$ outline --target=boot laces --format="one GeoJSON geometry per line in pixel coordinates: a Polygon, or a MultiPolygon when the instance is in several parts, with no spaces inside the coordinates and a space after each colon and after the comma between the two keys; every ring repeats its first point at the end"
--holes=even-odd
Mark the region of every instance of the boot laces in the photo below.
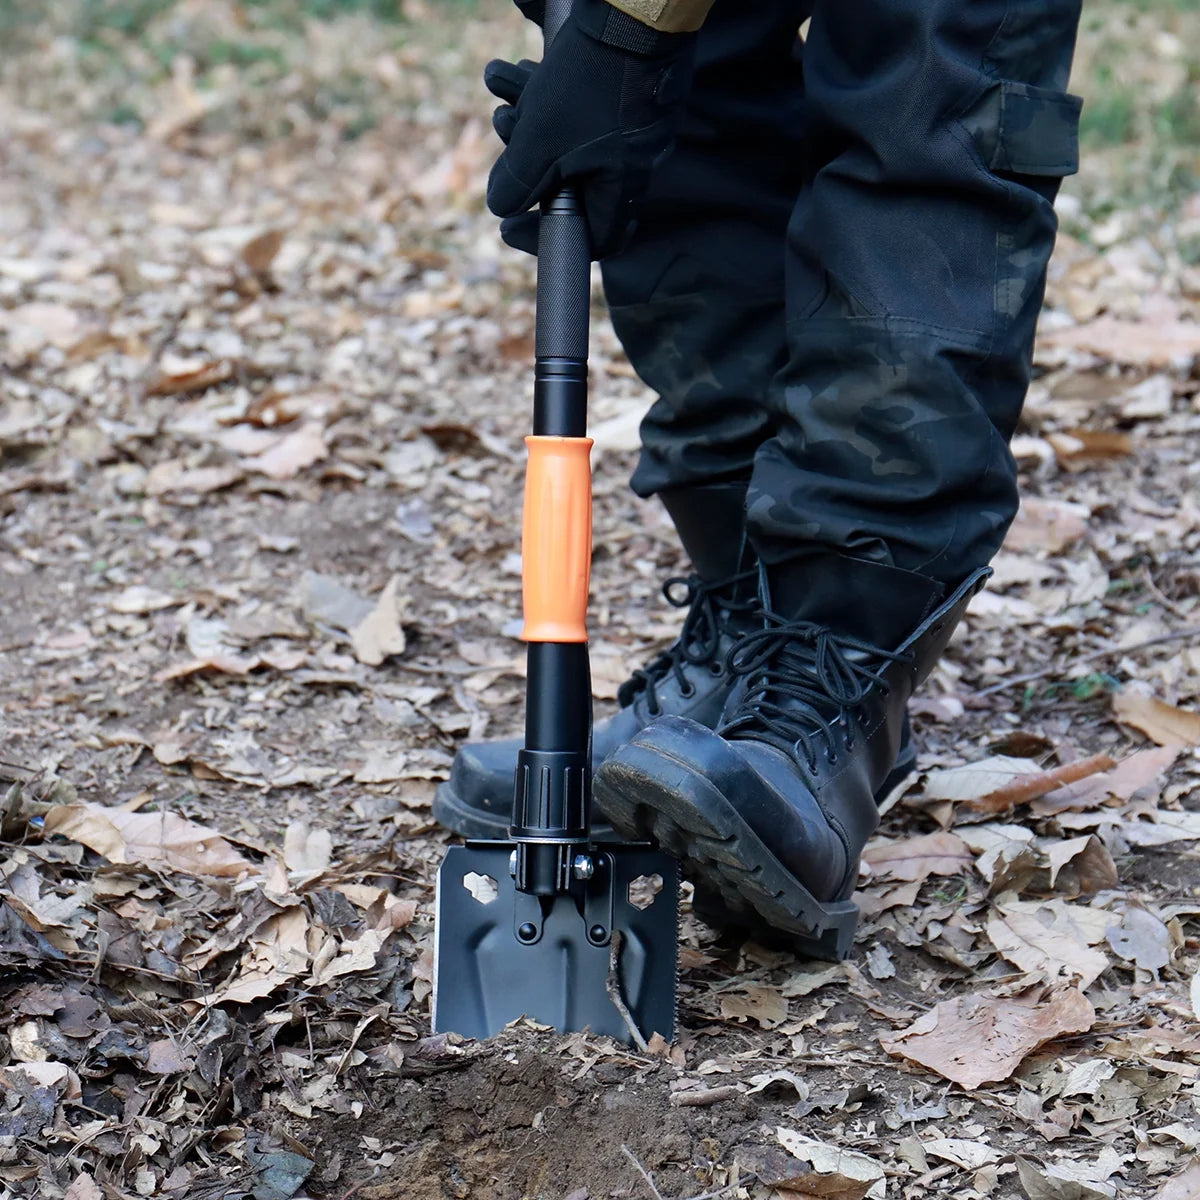
{"type": "Polygon", "coordinates": [[[798,760],[802,754],[811,772],[817,769],[818,742],[823,739],[825,757],[836,764],[839,744],[848,751],[854,747],[850,716],[876,686],[886,694],[890,689],[884,674],[890,662],[912,661],[911,653],[889,651],[813,622],[786,620],[768,611],[765,628],[745,634],[732,649],[727,660],[731,675],[753,677],[735,710],[718,730],[723,737],[769,741],[798,760]]]}
{"type": "Polygon", "coordinates": [[[670,577],[663,585],[663,595],[674,608],[689,608],[679,636],[673,645],[650,660],[644,667],[634,671],[618,691],[617,699],[620,707],[628,707],[644,691],[651,717],[662,713],[656,688],[673,674],[682,695],[689,696],[694,689],[685,672],[685,665],[708,666],[717,660],[722,634],[728,630],[731,615],[753,612],[758,606],[757,599],[737,600],[736,596],[743,585],[753,588],[758,569],[753,568],[724,578],[706,582],[698,575],[670,577]]]}

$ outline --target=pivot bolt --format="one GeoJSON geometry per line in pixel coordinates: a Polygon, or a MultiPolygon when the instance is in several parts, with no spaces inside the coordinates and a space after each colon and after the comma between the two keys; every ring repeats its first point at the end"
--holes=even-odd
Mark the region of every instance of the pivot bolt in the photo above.
{"type": "Polygon", "coordinates": [[[573,874],[577,880],[586,881],[593,877],[595,870],[594,862],[590,856],[583,854],[575,855],[572,865],[573,874]]]}

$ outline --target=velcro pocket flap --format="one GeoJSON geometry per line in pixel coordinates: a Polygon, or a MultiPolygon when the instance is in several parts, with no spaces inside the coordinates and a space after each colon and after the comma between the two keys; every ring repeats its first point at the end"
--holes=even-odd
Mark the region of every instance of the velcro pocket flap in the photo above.
{"type": "Polygon", "coordinates": [[[1072,94],[1012,81],[998,81],[962,119],[990,170],[1001,173],[1056,177],[1074,174],[1078,169],[1078,130],[1082,99],[1072,94]]]}

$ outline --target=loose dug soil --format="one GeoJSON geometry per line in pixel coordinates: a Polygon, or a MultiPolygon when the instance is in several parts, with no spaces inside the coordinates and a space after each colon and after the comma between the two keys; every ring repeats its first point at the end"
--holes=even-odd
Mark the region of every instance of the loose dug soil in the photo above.
{"type": "MultiPolygon", "coordinates": [[[[633,1073],[610,1061],[580,1074],[580,1061],[554,1054],[554,1038],[534,1034],[509,1036],[463,1068],[371,1089],[371,1136],[383,1143],[379,1153],[395,1159],[377,1172],[380,1180],[354,1193],[366,1200],[444,1200],[448,1197],[513,1200],[523,1197],[563,1198],[584,1188],[593,1197],[636,1193],[645,1187],[623,1146],[648,1170],[664,1196],[681,1196],[703,1191],[700,1179],[744,1137],[758,1114],[752,1101],[735,1099],[705,1111],[671,1106],[666,1068],[649,1067],[633,1073]]],[[[306,1131],[310,1146],[331,1153],[362,1136],[362,1120],[321,1123],[316,1140],[306,1131]]],[[[375,1172],[346,1160],[345,1181],[368,1178],[375,1172]]]]}

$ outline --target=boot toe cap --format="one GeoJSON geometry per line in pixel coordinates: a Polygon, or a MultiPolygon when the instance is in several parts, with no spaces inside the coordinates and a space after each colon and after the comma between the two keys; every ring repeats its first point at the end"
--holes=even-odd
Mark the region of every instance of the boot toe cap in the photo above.
{"type": "MultiPolygon", "coordinates": [[[[709,840],[735,838],[739,824],[816,898],[829,898],[841,889],[849,861],[844,843],[823,811],[809,782],[789,756],[762,742],[729,740],[685,717],[663,717],[646,728],[601,769],[610,781],[633,772],[645,779],[653,779],[654,787],[644,787],[644,801],[673,807],[676,820],[704,831],[709,840]]],[[[748,859],[759,852],[750,839],[743,839],[748,859]]]]}

